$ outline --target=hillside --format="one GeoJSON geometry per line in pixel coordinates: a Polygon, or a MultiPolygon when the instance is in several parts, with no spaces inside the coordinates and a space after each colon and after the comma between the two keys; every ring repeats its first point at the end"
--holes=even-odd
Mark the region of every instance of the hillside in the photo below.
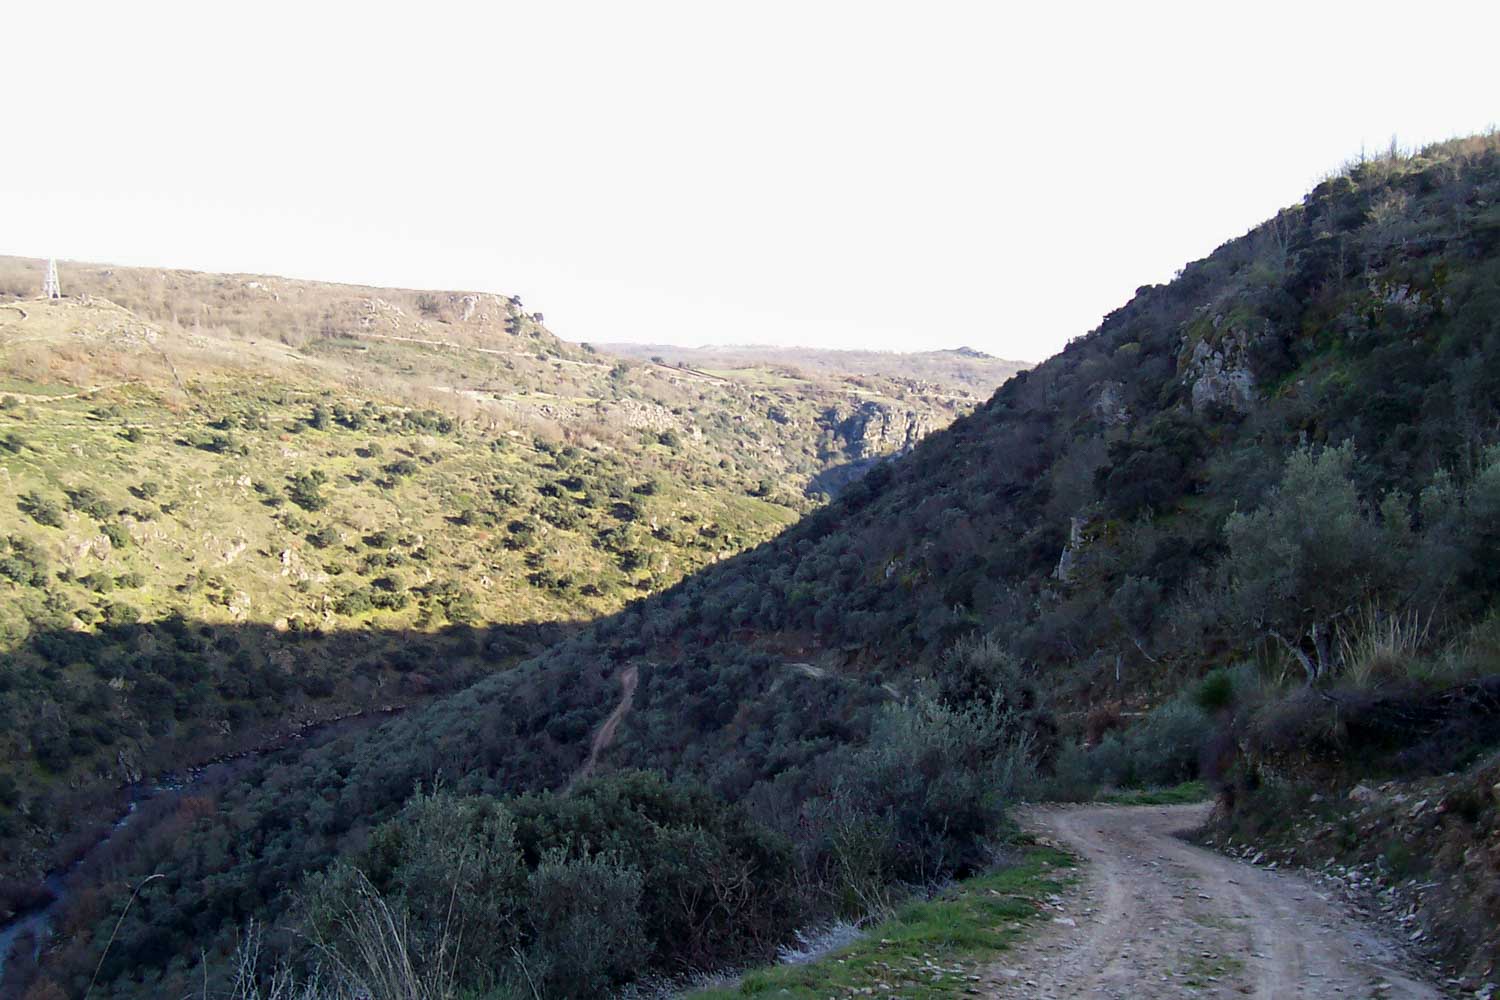
{"type": "MultiPolygon", "coordinates": [[[[1048,791],[1208,775],[1237,810],[1274,809],[1289,787],[1342,794],[1350,781],[1463,772],[1496,743],[1495,567],[1500,564],[1500,142],[1491,134],[1358,164],[1161,286],[1149,286],[1056,357],[1008,381],[990,400],[772,539],[594,623],[522,664],[369,732],[309,753],[294,767],[263,766],[118,855],[110,876],[168,873],[142,893],[103,969],[124,994],[185,986],[190,955],[230,955],[238,926],[284,907],[299,884],[311,926],[338,927],[327,906],[353,892],[354,866],[414,921],[414,940],[438,940],[446,891],[480,866],[496,909],[464,911],[498,946],[467,985],[490,990],[544,960],[554,995],[593,996],[650,968],[670,973],[766,953],[800,921],[858,912],[895,882],[925,882],[973,869],[1028,765],[1048,791]],[[570,786],[628,677],[636,686],[594,776],[570,786]],[[565,931],[588,913],[609,937],[586,963],[565,931]],[[476,854],[443,852],[463,829],[476,854]]],[[[1488,804],[1445,810],[1439,822],[1472,851],[1407,860],[1406,873],[1458,879],[1495,865],[1488,804]]],[[[73,982],[96,961],[112,920],[94,914],[54,960],[58,981],[73,982]]],[[[1493,920],[1461,932],[1436,922],[1431,936],[1457,966],[1494,960],[1493,920]]]]}
{"type": "Polygon", "coordinates": [[[610,613],[778,531],[814,502],[973,404],[871,377],[854,386],[832,376],[740,380],[660,370],[564,344],[506,296],[361,288],[273,278],[63,264],[67,298],[36,300],[40,262],[0,258],[0,634],[8,659],[1,676],[0,875],[28,877],[87,846],[132,786],[224,754],[279,741],[317,721],[416,704],[513,664],[575,623],[610,613]]]}
{"type": "Polygon", "coordinates": [[[1013,375],[1031,366],[1027,363],[1001,359],[967,348],[900,353],[892,352],[760,346],[687,347],[609,342],[595,345],[609,354],[641,360],[656,360],[671,365],[725,374],[761,369],[794,373],[814,372],[829,377],[874,376],[903,380],[918,392],[937,390],[983,401],[1013,375]]]}
{"type": "MultiPolygon", "coordinates": [[[[528,312],[518,298],[486,293],[383,289],[253,275],[228,275],[62,262],[64,292],[82,299],[103,298],[153,325],[193,352],[187,371],[203,365],[312,385],[336,385],[449,413],[462,421],[577,443],[627,446],[647,434],[677,438],[686,465],[718,468],[701,474],[780,496],[795,506],[803,493],[834,493],[881,457],[906,451],[921,436],[971,409],[989,391],[957,393],[905,370],[899,357],[878,372],[842,367],[843,358],[800,372],[761,368],[717,375],[625,360],[561,341],[546,329],[541,312],[528,312]]],[[[72,386],[119,381],[119,357],[90,360],[75,351],[49,365],[72,386]]],[[[0,257],[0,298],[30,299],[40,286],[44,261],[0,257]]],[[[997,373],[1009,374],[1022,366],[1006,364],[997,373]]]]}

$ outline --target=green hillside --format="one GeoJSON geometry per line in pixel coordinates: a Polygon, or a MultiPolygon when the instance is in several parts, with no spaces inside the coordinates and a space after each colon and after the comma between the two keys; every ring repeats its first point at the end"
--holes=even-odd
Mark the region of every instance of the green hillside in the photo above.
{"type": "MultiPolygon", "coordinates": [[[[989,401],[773,538],[584,628],[529,660],[372,731],[305,754],[294,766],[264,765],[122,848],[108,872],[115,884],[161,870],[124,919],[101,976],[118,996],[170,993],[226,967],[242,927],[302,904],[297,920],[353,956],[371,894],[409,918],[409,944],[433,970],[454,897],[479,948],[463,965],[458,984],[482,995],[510,995],[541,975],[547,996],[595,996],[647,972],[670,974],[767,955],[796,925],[865,912],[895,887],[977,871],[1015,793],[1086,795],[1095,787],[1208,778],[1247,816],[1277,788],[1464,771],[1500,743],[1494,606],[1500,546],[1500,142],[1491,134],[1358,164],[1161,286],[1149,286],[1056,357],[1009,381],[989,401]]],[[[67,990],[88,979],[119,909],[97,898],[47,972],[67,990]]],[[[1479,933],[1447,939],[1455,960],[1481,959],[1495,943],[1479,933]]],[[[1492,823],[1493,809],[1475,807],[1447,822],[1492,823]]],[[[274,942],[292,961],[307,953],[290,934],[274,942]]]]}
{"type": "MultiPolygon", "coordinates": [[[[274,743],[323,720],[416,705],[512,665],[577,623],[605,615],[778,532],[832,483],[843,484],[972,404],[935,391],[930,399],[882,377],[847,384],[837,377],[710,378],[602,356],[558,340],[515,300],[503,296],[372,289],[274,278],[63,264],[67,298],[36,300],[40,262],[0,258],[0,719],[0,876],[25,882],[79,853],[118,812],[126,787],[230,753],[274,743]]],[[[1,889],[0,912],[29,892],[1,889]]]]}

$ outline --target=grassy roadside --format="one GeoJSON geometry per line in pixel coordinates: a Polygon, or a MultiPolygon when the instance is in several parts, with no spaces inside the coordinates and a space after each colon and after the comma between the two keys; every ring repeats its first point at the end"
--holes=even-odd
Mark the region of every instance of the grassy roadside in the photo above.
{"type": "Polygon", "coordinates": [[[1188,781],[1172,787],[1118,790],[1099,795],[1097,801],[1108,804],[1119,805],[1172,805],[1193,803],[1205,801],[1211,797],[1206,784],[1202,781],[1188,781]]]}
{"type": "Polygon", "coordinates": [[[808,964],[776,966],[749,971],[736,985],[691,993],[688,1000],[725,1000],[735,997],[770,995],[811,1000],[832,997],[876,994],[913,999],[962,996],[975,990],[985,968],[1041,918],[1043,899],[1062,890],[1074,877],[1074,859],[1066,853],[1049,847],[1026,846],[1014,864],[1002,870],[959,882],[931,900],[911,902],[899,908],[892,917],[868,929],[860,940],[808,964]]]}

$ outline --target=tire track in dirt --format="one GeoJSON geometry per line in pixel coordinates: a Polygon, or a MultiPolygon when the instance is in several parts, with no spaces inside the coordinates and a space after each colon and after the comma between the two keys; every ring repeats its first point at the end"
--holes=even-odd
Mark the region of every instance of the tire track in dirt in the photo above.
{"type": "Polygon", "coordinates": [[[1445,995],[1415,972],[1397,947],[1325,890],[1298,874],[1259,869],[1187,843],[1179,834],[1203,824],[1209,805],[1179,806],[1096,806],[1036,808],[1024,820],[1030,829],[1085,858],[1081,888],[1047,930],[1009,955],[986,976],[984,994],[1002,998],[1100,998],[1253,997],[1263,1000],[1354,998],[1437,998],[1445,995]]]}

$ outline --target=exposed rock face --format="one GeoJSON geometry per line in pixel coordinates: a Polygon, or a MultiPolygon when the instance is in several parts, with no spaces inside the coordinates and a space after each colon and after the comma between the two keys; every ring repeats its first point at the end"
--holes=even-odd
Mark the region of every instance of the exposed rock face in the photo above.
{"type": "Polygon", "coordinates": [[[1075,516],[1070,518],[1069,539],[1061,554],[1056,568],[1053,573],[1053,577],[1063,583],[1070,582],[1076,563],[1077,553],[1084,543],[1083,530],[1088,522],[1088,518],[1075,516]]]}
{"type": "Polygon", "coordinates": [[[1180,375],[1191,384],[1191,404],[1195,413],[1216,405],[1244,412],[1253,408],[1256,400],[1256,380],[1249,364],[1248,349],[1254,337],[1244,330],[1231,329],[1216,337],[1200,339],[1191,349],[1185,362],[1180,365],[1180,375]]]}
{"type": "Polygon", "coordinates": [[[921,438],[939,426],[932,415],[873,401],[866,401],[856,404],[843,404],[826,409],[819,419],[819,425],[830,432],[847,461],[827,468],[812,480],[807,487],[808,494],[823,493],[835,496],[884,460],[910,451],[921,438]]]}
{"type": "Polygon", "coordinates": [[[128,784],[138,784],[143,780],[144,774],[140,764],[123,749],[116,752],[116,756],[118,769],[117,773],[122,782],[128,784]]]}
{"type": "Polygon", "coordinates": [[[1097,396],[1092,408],[1094,415],[1107,426],[1120,426],[1130,421],[1130,412],[1125,402],[1124,384],[1113,379],[1099,383],[1097,396]]]}
{"type": "Polygon", "coordinates": [[[623,398],[613,407],[626,427],[633,429],[644,429],[658,432],[679,427],[679,422],[669,409],[659,404],[644,402],[629,398],[623,398]]]}
{"type": "Polygon", "coordinates": [[[852,460],[886,457],[905,453],[936,426],[930,415],[873,401],[867,401],[851,407],[841,405],[825,410],[820,423],[831,430],[841,440],[845,454],[852,460]]]}

